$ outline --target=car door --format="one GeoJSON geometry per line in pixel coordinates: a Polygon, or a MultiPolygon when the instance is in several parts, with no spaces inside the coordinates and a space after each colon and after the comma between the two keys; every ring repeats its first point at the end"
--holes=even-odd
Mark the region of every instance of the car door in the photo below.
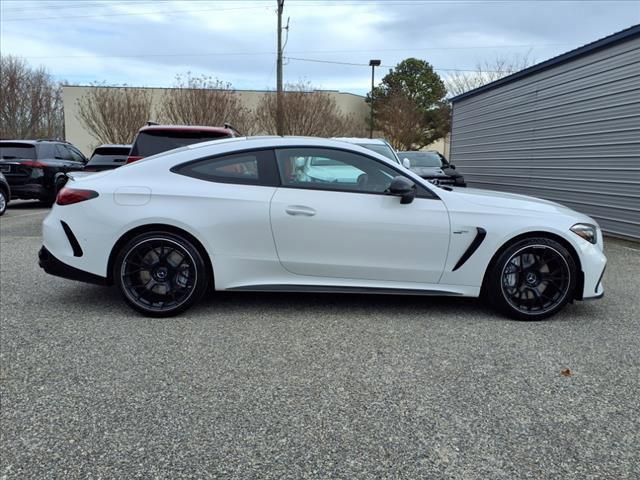
{"type": "Polygon", "coordinates": [[[443,271],[449,244],[449,218],[444,204],[428,190],[419,185],[417,197],[410,204],[401,204],[400,198],[386,193],[392,179],[403,173],[376,159],[346,150],[301,147],[276,149],[276,154],[281,183],[271,200],[270,215],[273,234],[279,259],[284,268],[294,274],[337,278],[432,283],[437,283],[443,271]]]}

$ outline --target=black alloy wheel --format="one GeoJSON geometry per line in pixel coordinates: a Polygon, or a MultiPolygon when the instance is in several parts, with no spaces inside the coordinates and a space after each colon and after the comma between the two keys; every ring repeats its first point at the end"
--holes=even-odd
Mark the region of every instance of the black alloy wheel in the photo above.
{"type": "Polygon", "coordinates": [[[488,297],[493,305],[507,315],[520,320],[533,320],[542,319],[554,314],[573,298],[576,281],[576,263],[565,247],[554,240],[543,238],[534,238],[520,241],[506,249],[493,265],[489,279],[488,297]]]}
{"type": "Polygon", "coordinates": [[[114,266],[113,277],[125,299],[133,308],[149,316],[164,317],[175,315],[187,309],[200,299],[208,283],[206,265],[199,251],[192,243],[178,235],[166,232],[156,232],[137,236],[129,241],[120,251],[114,266]]]}

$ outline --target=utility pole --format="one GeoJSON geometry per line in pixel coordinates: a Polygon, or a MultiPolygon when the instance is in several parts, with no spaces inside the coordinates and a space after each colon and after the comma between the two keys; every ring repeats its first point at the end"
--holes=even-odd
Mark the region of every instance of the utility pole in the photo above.
{"type": "Polygon", "coordinates": [[[277,135],[283,135],[283,103],[282,99],[283,85],[283,63],[282,58],[283,54],[282,41],[282,19],[284,4],[284,0],[277,0],[278,7],[277,28],[277,100],[276,123],[276,127],[277,135]]]}
{"type": "Polygon", "coordinates": [[[381,65],[381,60],[377,59],[371,59],[368,65],[372,67],[371,76],[371,85],[370,108],[370,138],[373,138],[374,118],[374,73],[375,67],[381,65]]]}

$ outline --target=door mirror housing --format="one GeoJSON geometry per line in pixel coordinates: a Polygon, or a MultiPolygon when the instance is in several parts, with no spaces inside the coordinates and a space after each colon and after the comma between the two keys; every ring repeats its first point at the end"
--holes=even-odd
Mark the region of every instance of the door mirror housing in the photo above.
{"type": "Polygon", "coordinates": [[[414,182],[403,176],[395,176],[392,181],[390,185],[388,191],[391,195],[400,196],[401,198],[400,204],[407,204],[411,203],[414,199],[416,195],[416,187],[414,182]]]}
{"type": "Polygon", "coordinates": [[[456,168],[454,164],[448,164],[448,167],[455,170],[455,168],[456,168]]]}
{"type": "Polygon", "coordinates": [[[410,169],[411,165],[410,159],[406,158],[403,158],[402,163],[403,167],[410,169]]]}

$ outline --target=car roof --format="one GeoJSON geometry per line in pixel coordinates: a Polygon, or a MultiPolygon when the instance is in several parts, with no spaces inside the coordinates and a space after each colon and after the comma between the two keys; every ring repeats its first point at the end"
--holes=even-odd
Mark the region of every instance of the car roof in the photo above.
{"type": "Polygon", "coordinates": [[[376,138],[372,139],[370,138],[348,137],[333,137],[332,140],[335,140],[355,144],[370,144],[383,145],[387,145],[387,143],[384,139],[376,138]]]}
{"type": "Polygon", "coordinates": [[[157,131],[170,131],[193,132],[202,132],[217,133],[226,134],[233,133],[233,130],[223,127],[204,126],[184,125],[150,125],[141,128],[138,132],[157,131]]]}
{"type": "Polygon", "coordinates": [[[132,145],[128,144],[103,144],[96,147],[95,146],[95,150],[96,150],[100,148],[126,148],[130,149],[132,145]]]}

